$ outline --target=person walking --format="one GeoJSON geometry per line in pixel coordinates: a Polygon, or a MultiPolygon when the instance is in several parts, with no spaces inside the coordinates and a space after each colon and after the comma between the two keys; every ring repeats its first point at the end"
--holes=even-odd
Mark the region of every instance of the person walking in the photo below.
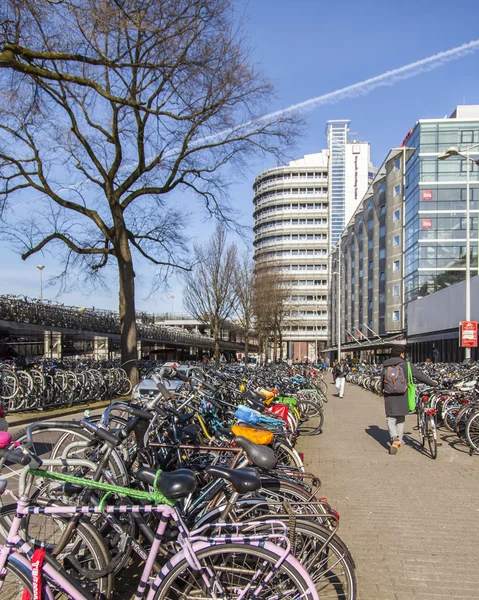
{"type": "Polygon", "coordinates": [[[346,376],[349,372],[349,366],[345,362],[344,358],[341,358],[340,362],[336,364],[334,368],[334,372],[336,376],[335,383],[338,393],[339,398],[343,398],[344,396],[345,380],[346,376]]]}
{"type": "MultiPolygon", "coordinates": [[[[385,404],[386,421],[390,437],[390,442],[389,453],[395,455],[402,446],[405,422],[405,416],[409,414],[408,397],[408,362],[405,358],[405,349],[397,346],[391,349],[391,358],[387,359],[383,364],[382,379],[382,387],[385,404]]],[[[434,386],[438,383],[422,373],[411,363],[411,370],[413,378],[427,385],[434,386]]]]}

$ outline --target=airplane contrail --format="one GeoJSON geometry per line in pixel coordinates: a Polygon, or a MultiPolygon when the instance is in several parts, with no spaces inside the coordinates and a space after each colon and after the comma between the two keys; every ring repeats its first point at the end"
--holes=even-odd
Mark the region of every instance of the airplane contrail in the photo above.
{"type": "MultiPolygon", "coordinates": [[[[228,134],[253,124],[266,120],[270,120],[289,113],[307,109],[313,109],[320,105],[335,103],[347,98],[352,98],[367,94],[379,87],[393,85],[399,81],[411,78],[423,73],[427,73],[448,63],[479,50],[479,40],[475,40],[453,48],[389,71],[376,76],[331,92],[324,94],[259,117],[235,127],[220,132],[211,137],[216,137],[228,134]]],[[[210,139],[209,135],[201,141],[210,139]]]]}
{"type": "MultiPolygon", "coordinates": [[[[474,40],[445,51],[440,52],[425,58],[385,72],[381,74],[322,95],[297,103],[285,108],[266,114],[241,124],[193,141],[192,145],[199,145],[222,137],[226,137],[251,125],[274,119],[286,114],[303,110],[311,110],[321,105],[336,103],[344,99],[357,97],[365,95],[379,87],[391,86],[399,81],[412,78],[422,73],[426,73],[479,50],[479,40],[474,40]]],[[[69,186],[58,188],[56,192],[74,189],[89,181],[85,180],[69,186]]],[[[44,196],[43,195],[27,200],[18,204],[29,203],[44,196]]],[[[174,153],[176,149],[172,149],[166,154],[169,156],[174,153]]],[[[124,165],[121,170],[129,167],[131,165],[124,165]]]]}

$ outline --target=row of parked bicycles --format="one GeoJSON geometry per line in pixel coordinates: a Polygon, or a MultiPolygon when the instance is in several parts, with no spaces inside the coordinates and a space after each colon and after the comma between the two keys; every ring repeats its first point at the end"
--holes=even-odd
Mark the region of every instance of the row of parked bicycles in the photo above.
{"type": "Polygon", "coordinates": [[[0,597],[4,600],[19,600],[39,588],[47,599],[98,600],[112,598],[115,591],[121,598],[187,600],[251,600],[255,599],[316,600],[320,598],[355,599],[356,595],[355,565],[350,551],[339,535],[339,515],[321,494],[321,480],[304,469],[303,456],[295,447],[298,438],[320,434],[324,423],[325,384],[319,374],[298,374],[284,366],[258,369],[226,368],[221,371],[205,370],[201,376],[188,377],[174,367],[165,366],[150,374],[157,391],[131,402],[115,401],[100,415],[85,414],[82,420],[37,422],[13,436],[0,433],[0,574],[0,597]],[[182,386],[167,386],[179,378],[182,386]]]}
{"type": "MultiPolygon", "coordinates": [[[[68,306],[51,301],[34,299],[24,296],[0,295],[0,320],[40,325],[54,328],[80,330],[90,332],[113,334],[120,335],[120,318],[117,312],[82,307],[68,306]]],[[[198,344],[202,347],[214,347],[214,339],[197,331],[190,331],[185,328],[162,325],[155,321],[155,317],[147,313],[137,312],[137,333],[140,339],[187,344],[198,344]]],[[[222,341],[222,347],[240,349],[240,346],[232,342],[222,341]]]]}
{"type": "MultiPolygon", "coordinates": [[[[441,428],[445,433],[457,435],[458,442],[468,447],[471,455],[479,452],[479,364],[475,363],[464,364],[436,363],[428,364],[424,363],[415,365],[432,379],[438,382],[438,387],[432,388],[422,385],[416,387],[416,404],[417,426],[421,445],[428,448],[431,457],[436,458],[441,441],[439,436],[441,428]]],[[[376,393],[381,393],[381,367],[370,367],[361,371],[352,371],[347,378],[350,382],[376,393]]]]}
{"type": "Polygon", "coordinates": [[[131,385],[126,373],[123,369],[108,362],[62,361],[57,362],[43,361],[33,365],[27,369],[18,369],[13,361],[0,362],[0,398],[7,413],[38,409],[44,409],[57,406],[70,406],[76,404],[114,398],[129,394],[131,390],[131,385]]]}

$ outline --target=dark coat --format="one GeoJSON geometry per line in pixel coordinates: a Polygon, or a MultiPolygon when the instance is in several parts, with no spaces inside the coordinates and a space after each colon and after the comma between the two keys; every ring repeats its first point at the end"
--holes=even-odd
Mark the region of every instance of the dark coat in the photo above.
{"type": "Polygon", "coordinates": [[[348,365],[346,363],[342,364],[341,363],[337,363],[334,367],[333,372],[336,376],[336,378],[340,377],[338,378],[344,377],[348,374],[350,370],[348,365]]]}
{"type": "MultiPolygon", "coordinates": [[[[408,404],[408,394],[407,391],[403,394],[392,395],[384,394],[386,416],[394,417],[407,415],[410,412],[408,404]]],[[[401,364],[406,378],[408,373],[407,362],[403,359],[399,357],[397,358],[390,358],[383,363],[383,373],[385,368],[401,364]]],[[[411,363],[412,375],[414,379],[431,386],[435,386],[435,382],[421,372],[411,363]]]]}

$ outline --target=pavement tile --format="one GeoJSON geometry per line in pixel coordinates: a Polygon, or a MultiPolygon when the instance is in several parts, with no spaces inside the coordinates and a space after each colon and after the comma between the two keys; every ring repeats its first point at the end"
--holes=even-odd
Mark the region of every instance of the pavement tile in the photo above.
{"type": "Polygon", "coordinates": [[[348,545],[356,562],[359,600],[479,600],[479,544],[476,539],[479,528],[479,456],[469,456],[467,448],[458,444],[453,436],[440,432],[444,441],[435,462],[420,449],[413,415],[406,419],[407,444],[394,456],[389,455],[387,449],[388,436],[382,398],[358,387],[347,384],[345,398],[341,400],[333,396],[335,388],[329,385],[329,403],[325,405],[325,424],[322,436],[299,439],[299,450],[305,452],[306,468],[319,476],[322,482],[321,492],[341,514],[339,534],[348,545]]]}

